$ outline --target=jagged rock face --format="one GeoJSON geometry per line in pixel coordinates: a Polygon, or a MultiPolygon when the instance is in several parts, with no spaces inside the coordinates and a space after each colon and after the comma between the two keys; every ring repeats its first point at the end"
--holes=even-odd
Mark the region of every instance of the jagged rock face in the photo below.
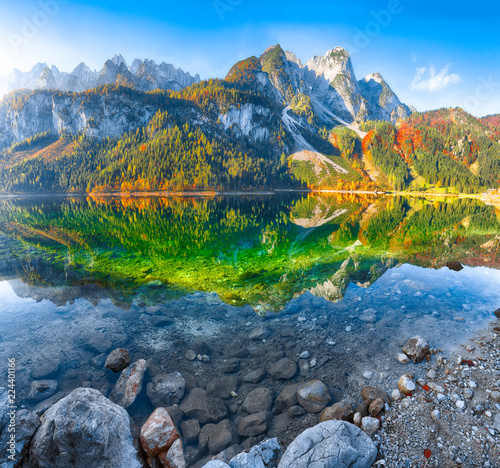
{"type": "Polygon", "coordinates": [[[305,65],[309,70],[313,70],[316,74],[316,76],[323,76],[328,82],[332,83],[338,75],[344,75],[352,81],[356,80],[350,57],[346,51],[340,47],[338,47],[329,51],[323,56],[314,56],[305,65]]]}
{"type": "Polygon", "coordinates": [[[133,129],[146,125],[158,109],[152,105],[144,103],[141,99],[130,95],[111,94],[107,96],[97,95],[82,95],[74,96],[56,93],[44,92],[37,92],[27,98],[22,107],[18,108],[12,108],[6,104],[0,105],[0,148],[9,147],[14,141],[20,141],[40,133],[47,132],[58,134],[64,131],[71,134],[76,134],[82,132],[87,135],[102,138],[109,136],[118,136],[133,129]]]}
{"type": "Polygon", "coordinates": [[[47,67],[45,67],[42,72],[36,84],[36,88],[39,89],[53,89],[57,87],[56,82],[51,70],[47,67]]]}
{"type": "Polygon", "coordinates": [[[239,107],[232,107],[225,113],[219,115],[219,120],[223,125],[226,131],[230,126],[233,131],[240,135],[249,137],[253,141],[259,141],[269,138],[269,125],[272,114],[270,109],[252,104],[246,104],[239,107]]]}
{"type": "MultiPolygon", "coordinates": [[[[323,120],[331,118],[332,114],[350,123],[356,120],[361,121],[371,119],[392,120],[393,122],[410,114],[413,110],[402,104],[379,74],[369,75],[365,80],[357,81],[350,57],[347,51],[340,47],[328,51],[325,55],[312,57],[305,65],[291,52],[284,52],[278,44],[267,49],[258,59],[252,57],[238,64],[252,63],[253,67],[251,72],[243,72],[240,80],[250,83],[260,92],[276,102],[290,104],[292,98],[302,92],[309,97],[318,116],[323,120]],[[248,73],[253,73],[252,79],[248,80],[248,73]],[[259,67],[254,63],[259,60],[259,67]]],[[[239,64],[231,69],[227,79],[233,79],[239,64]]]]}
{"type": "Polygon", "coordinates": [[[401,103],[395,94],[379,73],[375,73],[366,77],[358,82],[359,88],[367,101],[369,110],[367,117],[371,120],[386,120],[394,122],[411,114],[412,110],[407,106],[401,103]]]}
{"type": "Polygon", "coordinates": [[[86,64],[80,63],[71,73],[61,72],[55,65],[50,68],[44,63],[38,63],[28,72],[21,72],[17,69],[8,76],[0,76],[0,92],[6,93],[18,89],[25,88],[30,90],[41,89],[58,89],[63,91],[80,92],[105,84],[119,83],[131,85],[140,90],[145,91],[156,89],[170,89],[179,90],[201,80],[198,75],[192,76],[188,73],[176,68],[172,65],[164,63],[158,65],[152,60],[141,61],[136,58],[129,68],[121,55],[116,55],[111,59],[106,61],[102,69],[94,73],[86,64]]]}
{"type": "Polygon", "coordinates": [[[118,67],[123,64],[124,64],[126,68],[126,63],[124,59],[121,55],[122,54],[117,54],[110,60],[118,67]]]}
{"type": "Polygon", "coordinates": [[[141,67],[143,63],[141,60],[137,59],[135,59],[130,66],[129,69],[130,72],[135,75],[140,67],[141,67]]]}

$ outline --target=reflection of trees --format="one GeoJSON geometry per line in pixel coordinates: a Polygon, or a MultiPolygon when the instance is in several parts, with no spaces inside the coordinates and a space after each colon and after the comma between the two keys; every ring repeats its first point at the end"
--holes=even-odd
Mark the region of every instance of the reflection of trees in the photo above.
{"type": "Polygon", "coordinates": [[[56,284],[97,284],[117,290],[132,291],[153,281],[160,281],[166,289],[186,292],[196,290],[215,291],[230,303],[265,303],[280,307],[295,294],[307,289],[340,299],[350,281],[368,284],[385,272],[387,256],[425,266],[441,266],[451,259],[474,265],[478,264],[495,265],[498,246],[499,221],[494,208],[470,199],[457,199],[446,202],[430,202],[424,199],[357,197],[351,194],[323,194],[294,197],[207,197],[58,199],[38,199],[0,200],[0,231],[5,236],[0,244],[0,276],[8,277],[18,276],[31,285],[56,284]],[[348,269],[341,270],[341,266],[348,258],[354,258],[348,269]]]}

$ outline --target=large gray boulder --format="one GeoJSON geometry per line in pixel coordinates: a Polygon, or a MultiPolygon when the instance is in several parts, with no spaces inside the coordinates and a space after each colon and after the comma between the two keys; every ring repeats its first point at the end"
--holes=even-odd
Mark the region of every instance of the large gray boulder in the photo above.
{"type": "Polygon", "coordinates": [[[142,468],[144,464],[139,460],[137,434],[130,417],[124,408],[111,402],[95,389],[78,388],[47,410],[41,418],[41,424],[30,443],[28,468],[51,468],[55,467],[76,468],[88,468],[93,466],[103,468],[125,467],[130,468],[142,468]]]}
{"type": "Polygon", "coordinates": [[[375,445],[368,435],[367,435],[356,426],[348,422],[335,420],[321,423],[301,433],[288,447],[277,468],[370,468],[375,460],[377,452],[375,445]]]}

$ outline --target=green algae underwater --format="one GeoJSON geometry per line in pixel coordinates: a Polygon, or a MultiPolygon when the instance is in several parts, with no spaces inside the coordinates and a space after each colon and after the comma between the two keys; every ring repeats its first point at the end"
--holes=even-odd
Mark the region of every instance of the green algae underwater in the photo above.
{"type": "Polygon", "coordinates": [[[117,303],[126,304],[138,299],[148,304],[171,300],[196,291],[215,292],[228,304],[240,306],[249,304],[259,313],[281,310],[292,298],[308,291],[334,302],[341,300],[350,282],[366,288],[389,268],[399,263],[408,263],[429,268],[440,268],[453,261],[472,266],[499,267],[497,254],[500,243],[500,213],[494,208],[474,199],[443,198],[439,199],[392,197],[349,194],[290,194],[284,195],[189,197],[53,197],[0,199],[0,280],[19,278],[26,284],[36,287],[70,287],[62,302],[86,295],[91,301],[98,287],[117,303]]]}

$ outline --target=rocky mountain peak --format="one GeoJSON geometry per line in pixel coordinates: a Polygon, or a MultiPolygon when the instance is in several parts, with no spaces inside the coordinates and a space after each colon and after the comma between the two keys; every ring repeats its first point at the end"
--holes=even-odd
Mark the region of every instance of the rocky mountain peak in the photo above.
{"type": "Polygon", "coordinates": [[[322,76],[331,83],[333,82],[338,75],[344,75],[351,80],[355,82],[355,76],[350,56],[346,50],[341,47],[337,47],[330,50],[323,56],[314,56],[304,65],[311,70],[315,71],[317,76],[322,76]]]}
{"type": "Polygon", "coordinates": [[[132,63],[129,68],[129,70],[132,74],[136,74],[138,70],[142,65],[143,64],[142,60],[139,59],[135,59],[132,63]]]}
{"type": "Polygon", "coordinates": [[[363,80],[363,81],[368,82],[372,80],[380,84],[386,84],[386,83],[381,74],[377,72],[377,73],[367,75],[363,80]]]}
{"type": "Polygon", "coordinates": [[[303,67],[303,65],[300,59],[293,53],[289,51],[286,51],[285,54],[288,61],[295,63],[301,68],[303,67]]]}
{"type": "Polygon", "coordinates": [[[119,67],[122,64],[124,64],[126,68],[127,66],[126,62],[124,59],[121,54],[115,54],[111,60],[115,65],[119,67]]]}
{"type": "Polygon", "coordinates": [[[38,63],[28,72],[22,72],[16,69],[9,76],[0,76],[0,97],[5,94],[17,89],[58,89],[62,91],[81,92],[105,84],[117,83],[122,85],[131,86],[143,91],[149,91],[153,89],[172,89],[179,90],[200,80],[198,73],[193,77],[188,73],[170,64],[163,63],[159,66],[153,60],[134,60],[129,69],[122,55],[117,54],[112,59],[108,59],[100,71],[92,71],[83,61],[71,72],[62,72],[54,65],[50,70],[46,63],[38,63]]]}
{"type": "Polygon", "coordinates": [[[47,67],[45,67],[42,71],[38,80],[35,87],[37,89],[54,89],[57,87],[55,78],[54,77],[51,70],[47,67]]]}

